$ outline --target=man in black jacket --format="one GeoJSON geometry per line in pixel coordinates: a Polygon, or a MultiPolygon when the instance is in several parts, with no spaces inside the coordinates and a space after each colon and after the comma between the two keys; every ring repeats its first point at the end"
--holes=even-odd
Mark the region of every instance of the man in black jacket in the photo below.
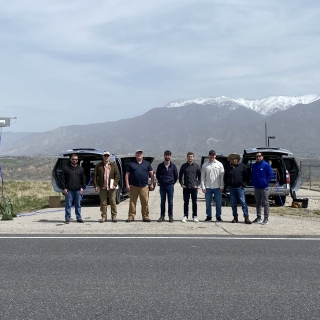
{"type": "Polygon", "coordinates": [[[199,222],[197,215],[197,199],[198,189],[201,179],[201,173],[200,166],[194,162],[194,154],[191,152],[187,152],[187,162],[182,165],[179,172],[179,183],[183,189],[184,209],[184,216],[181,222],[187,222],[188,218],[188,213],[190,194],[192,199],[192,216],[194,222],[199,222]]]}
{"type": "Polygon", "coordinates": [[[237,203],[238,198],[239,199],[243,212],[245,220],[245,224],[251,224],[251,221],[249,219],[248,208],[245,199],[244,187],[246,186],[246,167],[243,163],[239,163],[240,155],[235,153],[231,153],[228,157],[229,164],[225,167],[225,173],[224,177],[225,187],[228,187],[230,194],[230,198],[232,206],[233,218],[232,223],[238,223],[237,203]]]}
{"type": "Polygon", "coordinates": [[[67,224],[70,222],[71,214],[71,210],[72,204],[74,201],[75,209],[75,213],[77,222],[84,223],[81,216],[81,212],[80,197],[82,195],[86,185],[86,179],[84,169],[78,165],[78,157],[76,154],[72,154],[70,158],[70,163],[64,167],[62,173],[61,182],[63,190],[63,194],[65,195],[65,221],[67,224]]]}
{"type": "Polygon", "coordinates": [[[165,209],[166,197],[168,197],[168,210],[169,222],[174,222],[173,215],[173,202],[174,186],[176,182],[178,177],[178,173],[177,168],[175,164],[171,162],[171,153],[168,149],[164,153],[164,161],[159,164],[157,168],[156,175],[157,180],[160,187],[161,207],[161,213],[158,222],[165,222],[165,209]]]}

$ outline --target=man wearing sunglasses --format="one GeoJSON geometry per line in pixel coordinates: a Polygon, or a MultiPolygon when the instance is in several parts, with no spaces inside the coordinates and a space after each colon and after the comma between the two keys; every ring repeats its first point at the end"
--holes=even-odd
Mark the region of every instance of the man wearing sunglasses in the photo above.
{"type": "Polygon", "coordinates": [[[252,167],[252,183],[255,189],[254,188],[256,203],[256,208],[257,218],[252,223],[261,223],[265,225],[269,223],[269,199],[268,201],[269,193],[269,184],[273,176],[273,172],[270,164],[263,159],[263,154],[260,152],[256,152],[256,161],[252,167]],[[262,222],[261,214],[262,202],[264,206],[264,219],[262,222]]]}
{"type": "Polygon", "coordinates": [[[76,154],[72,154],[70,158],[70,163],[62,169],[61,183],[63,187],[63,193],[65,196],[65,222],[68,224],[70,221],[71,215],[71,211],[72,203],[74,203],[77,222],[83,223],[84,221],[82,220],[81,213],[80,196],[82,195],[86,185],[86,179],[84,170],[78,163],[78,157],[76,154]]]}
{"type": "Polygon", "coordinates": [[[97,193],[99,188],[101,218],[100,222],[102,223],[107,221],[107,200],[109,196],[111,211],[112,222],[116,223],[117,221],[116,191],[118,187],[119,179],[119,171],[117,165],[113,162],[110,161],[110,152],[104,150],[103,157],[103,161],[99,163],[95,166],[93,178],[93,182],[95,190],[97,193]]]}

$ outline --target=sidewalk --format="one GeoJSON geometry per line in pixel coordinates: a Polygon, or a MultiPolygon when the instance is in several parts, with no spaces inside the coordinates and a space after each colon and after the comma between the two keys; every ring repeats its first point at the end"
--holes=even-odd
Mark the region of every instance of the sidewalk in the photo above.
{"type": "MultiPolygon", "coordinates": [[[[118,223],[113,223],[109,222],[110,215],[108,211],[108,222],[104,223],[99,223],[100,216],[99,203],[95,202],[84,200],[82,204],[82,216],[85,223],[81,224],[75,221],[74,211],[72,211],[72,216],[73,220],[68,225],[64,223],[64,208],[52,208],[40,211],[35,214],[30,214],[15,218],[13,221],[0,221],[0,235],[22,235],[26,234],[31,235],[51,235],[55,234],[62,235],[89,235],[93,234],[98,235],[156,235],[170,235],[203,236],[207,235],[218,236],[320,236],[320,218],[314,218],[294,216],[278,216],[272,214],[272,207],[268,225],[262,225],[258,224],[246,225],[243,222],[242,212],[240,207],[238,207],[239,223],[235,224],[231,224],[232,216],[232,212],[231,207],[222,207],[222,218],[225,222],[202,222],[205,218],[205,205],[204,196],[199,189],[198,204],[198,213],[199,223],[194,223],[191,219],[186,223],[181,222],[183,215],[183,205],[182,190],[178,183],[175,187],[174,204],[174,223],[165,222],[161,223],[157,223],[160,213],[160,203],[159,188],[150,193],[149,207],[151,223],[146,223],[141,221],[140,205],[138,200],[136,220],[131,223],[126,223],[129,203],[128,199],[121,202],[118,206],[118,223]]],[[[255,215],[255,209],[250,206],[250,219],[254,221],[255,215]]],[[[215,207],[213,206],[213,217],[215,217],[215,207]]]]}

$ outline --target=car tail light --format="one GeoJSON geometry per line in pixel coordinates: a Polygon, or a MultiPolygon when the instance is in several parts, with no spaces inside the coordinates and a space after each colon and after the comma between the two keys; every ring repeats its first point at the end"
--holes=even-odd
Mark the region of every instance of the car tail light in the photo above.
{"type": "Polygon", "coordinates": [[[286,169],[286,184],[290,184],[290,175],[288,171],[286,169]]]}

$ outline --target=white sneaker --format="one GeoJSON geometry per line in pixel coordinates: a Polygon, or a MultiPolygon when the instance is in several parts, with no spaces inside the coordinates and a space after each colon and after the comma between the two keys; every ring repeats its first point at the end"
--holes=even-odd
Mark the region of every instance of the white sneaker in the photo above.
{"type": "Polygon", "coordinates": [[[188,219],[185,215],[181,221],[185,223],[185,221],[186,223],[188,219]]]}
{"type": "Polygon", "coordinates": [[[198,219],[196,215],[194,218],[193,216],[193,221],[197,223],[200,221],[198,219]]]}

